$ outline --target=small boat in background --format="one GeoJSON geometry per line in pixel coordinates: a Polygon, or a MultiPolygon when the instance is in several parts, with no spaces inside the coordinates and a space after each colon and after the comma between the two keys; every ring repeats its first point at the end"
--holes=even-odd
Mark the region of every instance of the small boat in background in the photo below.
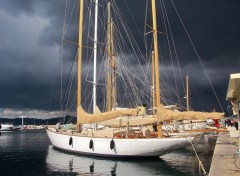
{"type": "Polygon", "coordinates": [[[0,131],[11,131],[15,130],[15,126],[12,124],[0,124],[0,131]]]}

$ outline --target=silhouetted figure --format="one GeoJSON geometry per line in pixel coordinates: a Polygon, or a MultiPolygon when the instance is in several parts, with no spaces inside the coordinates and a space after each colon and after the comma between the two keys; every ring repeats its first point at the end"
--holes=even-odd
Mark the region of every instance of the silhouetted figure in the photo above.
{"type": "Polygon", "coordinates": [[[235,121],[234,125],[236,128],[237,131],[238,129],[238,123],[239,122],[235,121]]]}

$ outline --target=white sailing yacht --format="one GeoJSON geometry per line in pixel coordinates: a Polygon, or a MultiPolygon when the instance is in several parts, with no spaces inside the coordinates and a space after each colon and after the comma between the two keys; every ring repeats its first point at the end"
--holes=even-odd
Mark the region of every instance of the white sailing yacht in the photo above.
{"type": "MultiPolygon", "coordinates": [[[[127,109],[110,111],[102,113],[89,114],[82,109],[81,100],[81,73],[82,51],[83,43],[82,45],[83,15],[84,0],[80,0],[79,38],[78,49],[78,87],[77,110],[77,130],[68,130],[48,129],[47,133],[53,146],[59,149],[75,153],[78,153],[88,155],[112,157],[155,157],[166,154],[180,148],[190,144],[189,141],[193,139],[193,137],[170,137],[164,136],[161,132],[161,123],[166,120],[172,120],[172,118],[180,119],[184,116],[177,114],[172,115],[168,110],[164,109],[160,103],[159,78],[158,71],[156,73],[156,95],[158,111],[156,115],[152,118],[140,118],[141,115],[138,108],[134,109],[127,109]],[[122,122],[121,118],[118,120],[119,117],[123,117],[128,120],[131,117],[136,117],[134,126],[140,126],[146,124],[158,123],[158,133],[149,131],[151,130],[146,130],[144,135],[138,130],[129,130],[130,122],[125,120],[126,125],[121,126],[124,128],[108,128],[106,127],[100,130],[95,129],[90,131],[82,129],[82,124],[91,124],[117,119],[117,121],[122,122]]],[[[155,70],[158,70],[158,52],[157,34],[156,15],[155,0],[152,0],[153,27],[155,62],[155,70]]],[[[108,13],[110,13],[110,0],[108,0],[108,13]]],[[[190,115],[186,118],[192,118],[190,115]]]]}

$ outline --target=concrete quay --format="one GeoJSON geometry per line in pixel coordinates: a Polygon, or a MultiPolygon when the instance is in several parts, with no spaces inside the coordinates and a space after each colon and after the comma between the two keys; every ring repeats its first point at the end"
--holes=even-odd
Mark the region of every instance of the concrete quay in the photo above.
{"type": "MultiPolygon", "coordinates": [[[[209,176],[240,176],[240,152],[238,155],[237,153],[238,149],[239,139],[235,137],[230,137],[230,133],[219,133],[219,135],[216,144],[212,160],[212,162],[209,173],[209,176]]],[[[238,131],[235,132],[238,133],[238,131]]]]}

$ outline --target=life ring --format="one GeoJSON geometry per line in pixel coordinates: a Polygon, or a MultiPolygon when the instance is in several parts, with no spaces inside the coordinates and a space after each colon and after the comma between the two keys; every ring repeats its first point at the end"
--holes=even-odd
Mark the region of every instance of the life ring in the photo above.
{"type": "Polygon", "coordinates": [[[73,143],[73,138],[71,136],[69,140],[69,145],[72,145],[73,143]]]}
{"type": "Polygon", "coordinates": [[[115,146],[115,143],[113,139],[110,141],[110,147],[111,151],[115,146]]]}
{"type": "Polygon", "coordinates": [[[94,144],[92,138],[89,143],[89,148],[92,149],[93,149],[94,144]]]}

